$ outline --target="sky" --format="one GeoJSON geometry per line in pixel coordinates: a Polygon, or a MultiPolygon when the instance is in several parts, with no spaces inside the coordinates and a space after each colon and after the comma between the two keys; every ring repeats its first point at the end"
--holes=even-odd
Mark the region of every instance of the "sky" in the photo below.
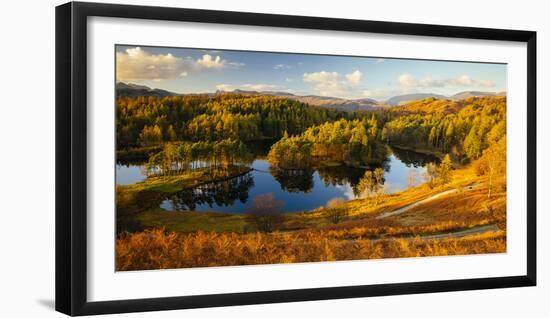
{"type": "Polygon", "coordinates": [[[393,96],[412,93],[431,93],[449,96],[464,91],[480,91],[499,92],[506,91],[506,64],[500,64],[384,58],[380,57],[358,57],[242,51],[214,50],[117,45],[116,50],[116,77],[118,82],[139,84],[185,94],[214,92],[219,90],[230,91],[236,89],[260,91],[278,91],[292,93],[298,95],[317,95],[352,99],[365,98],[384,100],[393,96]]]}

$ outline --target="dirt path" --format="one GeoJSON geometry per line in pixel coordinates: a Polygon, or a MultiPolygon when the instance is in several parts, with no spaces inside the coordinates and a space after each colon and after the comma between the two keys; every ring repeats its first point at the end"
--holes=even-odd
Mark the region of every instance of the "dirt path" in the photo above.
{"type": "Polygon", "coordinates": [[[480,234],[489,231],[495,231],[500,230],[496,224],[488,224],[490,225],[479,226],[463,230],[452,232],[428,235],[421,235],[420,238],[425,239],[431,239],[452,238],[457,238],[475,234],[480,234]]]}
{"type": "MultiPolygon", "coordinates": [[[[458,191],[457,189],[450,189],[431,196],[427,198],[413,203],[393,211],[383,213],[376,217],[376,219],[383,219],[392,216],[401,214],[407,211],[420,205],[434,200],[447,195],[454,193],[458,191]]],[[[476,188],[480,186],[480,182],[463,187],[464,190],[471,190],[476,188]]]]}

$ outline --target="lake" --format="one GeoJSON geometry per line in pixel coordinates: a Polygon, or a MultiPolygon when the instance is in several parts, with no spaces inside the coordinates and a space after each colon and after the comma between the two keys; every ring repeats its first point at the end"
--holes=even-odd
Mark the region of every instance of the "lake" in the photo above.
{"type": "MultiPolygon", "coordinates": [[[[324,205],[333,198],[355,199],[365,194],[355,193],[354,188],[366,170],[341,166],[308,171],[302,171],[282,172],[271,169],[268,161],[263,159],[255,159],[252,164],[253,170],[246,175],[234,178],[227,181],[208,184],[169,195],[159,204],[161,208],[168,211],[213,211],[233,213],[243,213],[248,209],[253,198],[257,196],[270,193],[278,200],[284,202],[283,211],[288,213],[314,209],[324,205]]],[[[388,158],[381,164],[385,171],[384,180],[385,193],[391,193],[401,191],[407,188],[410,181],[408,177],[412,172],[415,176],[415,184],[421,183],[426,163],[438,160],[433,156],[393,148],[388,158]]],[[[139,182],[145,179],[143,164],[135,163],[116,163],[116,183],[125,185],[139,182]]]]}

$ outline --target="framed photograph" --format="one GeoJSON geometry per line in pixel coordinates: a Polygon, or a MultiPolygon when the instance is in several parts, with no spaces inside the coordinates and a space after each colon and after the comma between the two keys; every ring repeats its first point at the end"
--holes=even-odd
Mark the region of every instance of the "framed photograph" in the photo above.
{"type": "Polygon", "coordinates": [[[56,309],[68,316],[451,291],[536,285],[536,119],[536,32],[524,31],[173,8],[71,2],[56,8],[56,309]]]}

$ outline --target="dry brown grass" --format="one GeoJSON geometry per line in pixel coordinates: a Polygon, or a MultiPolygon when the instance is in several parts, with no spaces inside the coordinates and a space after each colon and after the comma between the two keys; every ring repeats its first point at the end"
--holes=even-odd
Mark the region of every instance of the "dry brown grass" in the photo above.
{"type": "Polygon", "coordinates": [[[506,229],[506,193],[499,193],[488,199],[484,188],[481,189],[463,193],[451,194],[415,207],[404,213],[383,219],[376,219],[377,214],[367,214],[337,225],[326,227],[320,229],[324,234],[334,238],[354,238],[377,237],[382,235],[401,236],[411,236],[431,234],[454,231],[492,224],[496,224],[502,229],[506,229]]]}
{"type": "Polygon", "coordinates": [[[453,255],[492,253],[506,252],[506,234],[502,230],[459,238],[432,239],[426,240],[419,237],[414,238],[366,239],[338,239],[327,233],[316,231],[305,231],[288,233],[250,234],[199,232],[190,234],[166,232],[160,228],[131,234],[127,233],[118,237],[116,244],[116,271],[218,266],[309,262],[347,260],[453,255]]]}

